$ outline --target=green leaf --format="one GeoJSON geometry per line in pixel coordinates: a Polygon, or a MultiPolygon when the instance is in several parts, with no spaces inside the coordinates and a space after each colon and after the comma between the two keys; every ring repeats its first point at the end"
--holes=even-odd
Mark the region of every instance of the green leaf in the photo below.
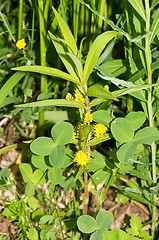
{"type": "Polygon", "coordinates": [[[87,215],[84,215],[80,216],[77,220],[77,225],[80,231],[84,233],[90,233],[94,232],[97,228],[97,224],[95,219],[92,217],[87,215]]]}
{"type": "Polygon", "coordinates": [[[53,148],[55,143],[54,142],[51,138],[45,137],[39,137],[37,138],[31,143],[30,148],[33,153],[41,156],[46,156],[50,154],[53,148]]]}
{"type": "Polygon", "coordinates": [[[94,138],[91,140],[90,140],[88,144],[90,145],[88,146],[94,146],[100,143],[110,140],[112,137],[113,136],[109,134],[105,134],[107,135],[104,135],[100,138],[99,139],[95,138],[94,138]]]}
{"type": "Polygon", "coordinates": [[[151,28],[152,33],[151,34],[149,40],[150,43],[152,43],[159,29],[159,16],[158,18],[159,14],[159,8],[158,8],[155,13],[155,17],[152,23],[151,28]]]}
{"type": "MultiPolygon", "coordinates": [[[[77,79],[77,81],[79,80],[77,76],[77,70],[76,65],[72,58],[71,57],[68,53],[68,50],[65,44],[54,36],[50,31],[49,33],[51,40],[52,38],[52,43],[53,43],[55,47],[57,52],[63,63],[70,75],[71,75],[77,79]]],[[[75,54],[74,56],[76,57],[75,54]]]]}
{"type": "Polygon", "coordinates": [[[43,224],[47,224],[45,223],[51,224],[53,222],[54,218],[54,216],[52,215],[45,215],[40,218],[40,222],[38,223],[43,224]]]}
{"type": "Polygon", "coordinates": [[[35,195],[35,187],[36,187],[31,181],[27,181],[27,186],[26,184],[25,192],[26,196],[30,196],[28,197],[35,195]]]}
{"type": "Polygon", "coordinates": [[[27,232],[26,230],[27,237],[29,240],[33,240],[31,239],[38,240],[39,239],[37,230],[34,228],[30,228],[27,232]]]}
{"type": "Polygon", "coordinates": [[[0,60],[4,59],[6,56],[11,50],[10,48],[4,47],[6,48],[1,48],[0,51],[0,60]]]}
{"type": "Polygon", "coordinates": [[[1,108],[10,104],[18,102],[22,102],[21,98],[17,97],[6,97],[2,103],[0,104],[0,108],[1,108]]]}
{"type": "Polygon", "coordinates": [[[111,122],[113,118],[111,117],[109,112],[105,110],[99,110],[92,113],[93,120],[95,121],[95,122],[104,124],[108,126],[109,126],[110,120],[111,122]]]}
{"type": "Polygon", "coordinates": [[[132,6],[143,19],[144,20],[146,20],[146,15],[145,10],[143,5],[142,0],[128,0],[132,6]]]}
{"type": "Polygon", "coordinates": [[[44,212],[40,209],[37,210],[32,213],[32,218],[35,222],[39,222],[41,217],[44,215],[44,212]]]}
{"type": "Polygon", "coordinates": [[[107,211],[104,210],[104,211],[99,212],[96,218],[97,226],[99,229],[99,230],[103,231],[107,231],[112,223],[113,223],[114,217],[113,219],[113,214],[111,212],[107,211]]]}
{"type": "Polygon", "coordinates": [[[91,235],[90,240],[98,240],[103,238],[103,231],[99,230],[96,231],[91,235]]]}
{"type": "Polygon", "coordinates": [[[12,68],[12,70],[19,71],[34,72],[46,75],[48,75],[61,78],[64,80],[70,81],[75,83],[81,85],[77,78],[74,77],[70,75],[69,74],[55,68],[48,67],[35,65],[36,66],[24,66],[12,68]]]}
{"type": "Polygon", "coordinates": [[[44,175],[45,173],[45,171],[40,169],[37,169],[37,171],[36,169],[31,177],[32,184],[33,183],[36,185],[43,184],[46,180],[44,175]]]}
{"type": "Polygon", "coordinates": [[[87,81],[98,59],[101,53],[105,47],[107,43],[115,37],[119,35],[121,35],[120,34],[114,31],[107,31],[98,36],[95,40],[91,46],[87,56],[84,68],[83,75],[83,83],[84,85],[87,81]]]}
{"type": "Polygon", "coordinates": [[[137,192],[138,193],[130,191],[133,190],[133,191],[135,190],[130,188],[130,189],[124,187],[120,187],[116,185],[115,186],[118,190],[122,191],[122,193],[130,198],[133,198],[131,199],[136,200],[140,202],[149,206],[153,204],[145,198],[136,190],[137,192]]]}
{"type": "Polygon", "coordinates": [[[50,228],[52,229],[49,229],[45,235],[47,238],[47,239],[52,240],[57,240],[56,233],[56,229],[50,228]]]}
{"type": "Polygon", "coordinates": [[[116,118],[111,124],[111,131],[113,135],[113,136],[116,140],[122,144],[123,143],[132,141],[134,135],[134,131],[130,121],[126,119],[122,118],[116,118]]]}
{"type": "Polygon", "coordinates": [[[155,0],[155,3],[154,1],[151,7],[151,10],[157,5],[159,4],[159,0],[155,0]]]}
{"type": "Polygon", "coordinates": [[[63,164],[65,160],[66,155],[65,152],[65,147],[61,145],[54,145],[54,146],[49,156],[49,160],[51,165],[58,168],[61,167],[62,167],[63,164]]]}
{"type": "Polygon", "coordinates": [[[0,10],[0,15],[6,28],[7,28],[8,32],[10,35],[11,38],[15,43],[16,41],[12,33],[12,31],[11,26],[10,26],[7,18],[5,14],[3,14],[0,10]]]}
{"type": "Polygon", "coordinates": [[[101,154],[95,150],[96,151],[91,152],[91,157],[92,157],[94,158],[90,158],[90,160],[87,166],[89,172],[96,171],[104,167],[105,167],[106,163],[105,162],[105,157],[101,154]]]}
{"type": "Polygon", "coordinates": [[[6,97],[16,84],[24,77],[26,73],[24,72],[17,72],[13,74],[7,81],[0,90],[0,105],[1,105],[6,97]]]}
{"type": "Polygon", "coordinates": [[[70,48],[68,48],[71,53],[70,49],[71,51],[72,49],[72,53],[75,55],[77,55],[78,50],[76,44],[76,42],[69,28],[68,29],[68,25],[65,22],[61,17],[54,7],[52,7],[55,15],[60,27],[62,33],[65,40],[65,41],[69,47],[70,48]]]}
{"type": "Polygon", "coordinates": [[[59,123],[53,126],[52,131],[51,129],[51,134],[56,144],[60,145],[64,145],[69,143],[71,140],[73,136],[73,128],[72,124],[71,124],[67,122],[63,122],[59,123]]]}
{"type": "Polygon", "coordinates": [[[124,60],[118,59],[115,59],[105,62],[99,66],[96,66],[97,70],[99,70],[102,75],[105,75],[105,71],[108,71],[109,68],[109,72],[110,72],[116,77],[120,75],[126,71],[126,62],[125,64],[124,60]]]}
{"type": "Polygon", "coordinates": [[[101,78],[105,80],[110,81],[117,86],[122,85],[120,86],[127,87],[135,87],[135,84],[131,82],[122,80],[123,79],[115,78],[113,75],[111,76],[110,77],[108,73],[106,73],[106,76],[104,76],[98,73],[98,74],[101,78]]]}
{"type": "Polygon", "coordinates": [[[159,140],[159,130],[158,132],[157,128],[148,126],[149,127],[146,127],[138,131],[135,136],[133,140],[133,142],[137,143],[150,144],[155,141],[159,140]]]}
{"type": "Polygon", "coordinates": [[[71,165],[73,161],[72,162],[73,155],[71,149],[66,148],[65,150],[66,154],[65,160],[64,161],[62,165],[62,168],[65,168],[71,165]]]}
{"type": "Polygon", "coordinates": [[[47,156],[42,156],[32,155],[31,160],[32,163],[36,168],[44,170],[48,169],[50,166],[49,160],[47,156]]]}
{"type": "Polygon", "coordinates": [[[0,180],[2,180],[6,179],[9,175],[9,168],[2,168],[0,171],[0,180]]]}
{"type": "MultiPolygon", "coordinates": [[[[130,82],[136,82],[139,78],[144,76],[145,73],[146,75],[147,69],[143,68],[142,70],[138,71],[137,72],[133,74],[134,75],[127,80],[130,82]]],[[[151,64],[151,69],[153,70],[158,69],[159,65],[159,60],[157,60],[151,64]]]]}
{"type": "Polygon", "coordinates": [[[29,197],[27,202],[30,208],[33,208],[31,209],[36,210],[39,206],[39,204],[36,198],[31,196],[32,197],[29,197]]]}
{"type": "MultiPolygon", "coordinates": [[[[152,85],[146,84],[134,87],[129,88],[125,88],[118,90],[114,91],[113,93],[116,97],[120,97],[124,95],[133,93],[139,91],[143,89],[147,89],[151,87],[158,86],[159,84],[159,83],[155,84],[150,84],[152,85]]],[[[147,101],[140,93],[139,98],[139,100],[140,98],[142,102],[143,101],[147,102],[147,101]]],[[[135,95],[134,95],[134,97],[139,97],[135,95]]]]}
{"type": "Polygon", "coordinates": [[[116,98],[115,94],[114,96],[111,92],[105,90],[102,86],[98,85],[94,85],[90,87],[87,92],[87,96],[101,98],[99,99],[104,99],[108,100],[107,99],[111,100],[120,101],[116,98]]]}
{"type": "Polygon", "coordinates": [[[115,202],[125,204],[129,201],[129,198],[121,193],[118,192],[116,198],[115,197],[115,202]]]}
{"type": "Polygon", "coordinates": [[[129,234],[118,228],[117,228],[114,230],[105,232],[104,234],[103,232],[103,238],[100,240],[140,240],[140,239],[129,235],[129,234]]]}
{"type": "Polygon", "coordinates": [[[71,58],[74,63],[76,67],[77,72],[80,79],[82,76],[82,71],[83,73],[82,65],[78,57],[73,54],[69,53],[66,54],[71,58]]]}
{"type": "Polygon", "coordinates": [[[57,168],[53,167],[49,169],[48,173],[48,177],[51,182],[56,185],[57,185],[58,183],[59,185],[62,180],[62,172],[61,168],[57,168]]]}
{"type": "Polygon", "coordinates": [[[131,124],[133,127],[134,131],[141,127],[145,121],[146,119],[145,113],[140,111],[136,112],[131,112],[126,115],[125,119],[128,119],[131,123],[131,124]]]}
{"type": "Polygon", "coordinates": [[[121,163],[125,163],[131,156],[135,151],[136,149],[136,143],[132,142],[128,142],[128,143],[123,144],[119,149],[117,152],[117,157],[120,162],[121,163]]]}
{"type": "Polygon", "coordinates": [[[69,100],[71,101],[64,99],[52,99],[50,100],[46,100],[40,101],[29,103],[24,104],[16,105],[16,107],[36,107],[51,106],[57,106],[70,107],[82,109],[80,108],[85,108],[87,107],[83,104],[73,101],[69,100]]]}
{"type": "Polygon", "coordinates": [[[139,231],[140,231],[142,227],[142,223],[140,218],[134,214],[132,214],[130,221],[131,228],[126,228],[126,232],[127,232],[132,235],[134,236],[138,236],[139,235],[139,231]]]}
{"type": "Polygon", "coordinates": [[[30,181],[30,179],[33,173],[33,171],[30,165],[30,164],[25,163],[21,163],[19,166],[19,168],[21,172],[23,179],[25,183],[29,181],[30,181]]]}

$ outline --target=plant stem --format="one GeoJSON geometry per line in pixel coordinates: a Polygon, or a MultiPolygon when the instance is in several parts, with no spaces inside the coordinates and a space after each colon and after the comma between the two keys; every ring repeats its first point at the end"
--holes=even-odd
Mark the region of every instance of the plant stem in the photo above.
{"type": "Polygon", "coordinates": [[[104,192],[102,196],[99,204],[95,213],[95,217],[94,215],[95,218],[99,212],[103,202],[110,187],[114,180],[114,178],[116,174],[117,170],[114,170],[111,174],[109,178],[109,180],[104,192]]]}
{"type": "MultiPolygon", "coordinates": [[[[40,0],[38,1],[39,5],[39,18],[40,36],[40,50],[41,62],[41,66],[46,66],[46,50],[45,39],[46,31],[45,29],[46,19],[44,19],[44,1],[42,0],[40,0]]],[[[41,111],[39,114],[39,130],[38,135],[43,135],[43,129],[41,128],[44,123],[44,111],[41,111]]],[[[40,89],[41,87],[41,92],[46,92],[47,90],[47,79],[46,75],[41,75],[41,84],[40,89]]],[[[46,14],[45,15],[46,17],[46,14]]]]}
{"type": "Polygon", "coordinates": [[[23,19],[22,18],[23,4],[23,0],[20,0],[19,7],[19,19],[18,32],[18,39],[19,41],[22,37],[22,23],[23,19]]]}
{"type": "MultiPolygon", "coordinates": [[[[149,36],[146,36],[145,41],[145,53],[147,69],[148,77],[148,84],[152,84],[152,76],[151,65],[152,59],[150,45],[149,40],[149,36]]],[[[156,146],[154,141],[151,145],[151,149],[152,167],[152,179],[154,187],[157,183],[156,172],[156,146]]],[[[151,87],[148,91],[148,107],[149,121],[149,125],[153,127],[154,123],[153,117],[152,100],[152,89],[151,87]]],[[[149,0],[145,0],[146,14],[146,32],[147,34],[150,30],[150,13],[149,0]]],[[[155,233],[156,223],[156,207],[154,204],[152,207],[152,228],[151,233],[153,237],[155,233]]],[[[156,194],[154,194],[153,197],[154,202],[156,202],[157,196],[156,198],[156,194]]]]}
{"type": "Polygon", "coordinates": [[[88,196],[89,198],[88,193],[88,175],[86,171],[84,171],[84,215],[87,215],[88,211],[88,196]]]}

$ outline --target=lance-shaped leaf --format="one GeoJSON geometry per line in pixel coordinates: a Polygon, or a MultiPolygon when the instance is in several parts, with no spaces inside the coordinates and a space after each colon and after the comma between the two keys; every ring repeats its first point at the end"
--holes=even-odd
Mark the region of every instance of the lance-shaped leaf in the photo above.
{"type": "Polygon", "coordinates": [[[95,40],[91,46],[87,56],[84,68],[83,75],[83,83],[84,85],[87,81],[98,59],[101,53],[105,47],[108,42],[109,42],[115,37],[121,34],[114,31],[107,31],[98,36],[95,40]]]}
{"type": "Polygon", "coordinates": [[[156,14],[154,19],[152,23],[151,29],[152,33],[149,40],[151,44],[156,35],[158,31],[159,27],[159,7],[157,11],[156,9],[156,14]]]}
{"type": "Polygon", "coordinates": [[[86,106],[80,103],[74,101],[63,99],[51,99],[53,100],[49,99],[51,100],[45,100],[29,103],[24,104],[16,105],[16,107],[36,107],[51,106],[56,106],[71,107],[82,109],[80,108],[86,108],[86,106]]]}
{"type": "Polygon", "coordinates": [[[47,67],[43,66],[39,66],[35,65],[36,66],[24,66],[13,68],[12,69],[12,70],[21,71],[35,72],[38,73],[52,76],[62,78],[64,80],[70,81],[81,85],[77,78],[73,76],[69,75],[69,74],[55,68],[47,67]]]}
{"type": "MultiPolygon", "coordinates": [[[[141,69],[143,70],[138,71],[134,74],[132,74],[134,75],[127,80],[130,82],[136,82],[139,78],[144,76],[147,72],[147,69],[145,68],[141,69]]],[[[157,60],[151,64],[151,69],[154,70],[159,68],[159,60],[157,60]]]]}
{"type": "Polygon", "coordinates": [[[143,0],[128,0],[132,6],[143,19],[144,20],[146,20],[146,16],[144,7],[142,1],[143,0]]]}
{"type": "Polygon", "coordinates": [[[114,95],[110,92],[105,90],[102,86],[98,85],[94,85],[90,87],[87,92],[87,96],[93,97],[97,97],[101,99],[108,99],[118,101],[118,100],[115,95],[114,95]]]}
{"type": "Polygon", "coordinates": [[[56,18],[59,24],[61,31],[66,42],[70,49],[68,50],[75,55],[77,55],[78,50],[76,44],[76,42],[68,26],[59,14],[54,7],[52,7],[56,18]]]}
{"type": "Polygon", "coordinates": [[[70,75],[74,77],[78,80],[78,78],[76,72],[76,66],[74,62],[70,56],[68,54],[68,50],[65,44],[57,38],[50,32],[49,33],[50,37],[55,48],[58,54],[61,59],[67,70],[70,74],[70,75]]]}
{"type": "MultiPolygon", "coordinates": [[[[151,87],[158,86],[159,84],[159,83],[155,83],[157,84],[146,84],[139,86],[128,88],[117,90],[112,93],[117,97],[119,97],[129,93],[130,95],[130,93],[138,91],[143,89],[147,89],[151,87]]],[[[147,100],[143,98],[143,101],[145,101],[147,100]]]]}

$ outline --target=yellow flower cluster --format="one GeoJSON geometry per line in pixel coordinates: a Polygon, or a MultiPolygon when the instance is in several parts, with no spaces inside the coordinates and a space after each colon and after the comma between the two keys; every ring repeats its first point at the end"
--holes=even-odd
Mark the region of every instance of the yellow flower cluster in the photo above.
{"type": "Polygon", "coordinates": [[[80,91],[77,89],[75,91],[75,101],[82,103],[86,102],[85,101],[85,100],[82,95],[80,91]]]}
{"type": "Polygon", "coordinates": [[[83,151],[79,150],[81,151],[76,152],[75,155],[74,162],[78,164],[77,165],[85,166],[89,163],[90,155],[89,155],[83,151]]]}
{"type": "Polygon", "coordinates": [[[75,91],[74,99],[71,93],[67,93],[66,98],[68,100],[75,101],[81,103],[85,103],[85,100],[81,92],[77,89],[75,91]]]}
{"type": "Polygon", "coordinates": [[[90,112],[89,111],[85,114],[84,123],[88,124],[92,122],[93,120],[93,118],[90,112]]]}
{"type": "Polygon", "coordinates": [[[24,49],[26,45],[25,40],[23,39],[19,40],[18,40],[16,44],[16,46],[20,49],[24,49]]]}
{"type": "Polygon", "coordinates": [[[108,130],[107,126],[104,125],[104,124],[98,123],[100,124],[96,124],[94,128],[94,136],[98,139],[102,137],[108,130]]]}
{"type": "MultiPolygon", "coordinates": [[[[94,137],[98,138],[97,139],[101,138],[104,134],[106,134],[109,129],[108,128],[108,127],[103,124],[99,123],[100,124],[95,124],[93,131],[90,132],[88,140],[89,141],[94,137]]],[[[73,136],[72,140],[75,140],[84,141],[84,124],[80,124],[77,128],[74,128],[73,136]]]]}

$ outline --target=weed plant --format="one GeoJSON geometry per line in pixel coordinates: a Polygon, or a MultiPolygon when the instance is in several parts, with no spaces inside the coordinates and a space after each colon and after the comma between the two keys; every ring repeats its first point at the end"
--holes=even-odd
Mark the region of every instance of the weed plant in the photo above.
{"type": "MultiPolygon", "coordinates": [[[[158,191],[158,143],[159,139],[158,122],[158,70],[159,58],[158,45],[159,41],[158,36],[159,23],[158,18],[159,11],[158,6],[159,1],[140,0],[114,1],[110,3],[105,1],[62,0],[58,2],[49,0],[27,1],[20,0],[16,6],[10,1],[6,0],[1,6],[0,12],[1,22],[1,44],[0,57],[1,61],[0,80],[0,108],[1,120],[7,113],[12,116],[12,122],[24,140],[1,148],[0,153],[4,153],[18,147],[22,150],[18,159],[19,169],[25,184],[25,195],[21,196],[19,192],[14,190],[15,180],[9,177],[16,176],[17,168],[10,170],[4,167],[0,172],[1,191],[12,189],[14,198],[6,200],[2,215],[17,223],[18,229],[16,239],[69,239],[114,240],[158,239],[157,223],[158,191]],[[117,189],[123,203],[129,199],[137,201],[145,205],[150,212],[152,217],[150,221],[151,227],[149,232],[142,229],[143,225],[139,217],[133,214],[130,220],[130,224],[124,231],[117,228],[111,231],[109,229],[114,220],[113,213],[101,209],[107,193],[110,187],[117,189]],[[89,212],[90,194],[97,195],[98,203],[91,217],[89,212]],[[128,179],[125,175],[133,176],[134,181],[128,179]],[[102,183],[104,191],[100,191],[99,187],[102,183]],[[40,186],[47,186],[47,191],[43,190],[40,186]],[[119,180],[123,182],[122,186],[118,184],[119,180]],[[69,201],[64,200],[69,194],[69,201]],[[26,154],[30,161],[26,161],[26,154]]],[[[7,239],[1,234],[0,239],[7,239]]]]}

